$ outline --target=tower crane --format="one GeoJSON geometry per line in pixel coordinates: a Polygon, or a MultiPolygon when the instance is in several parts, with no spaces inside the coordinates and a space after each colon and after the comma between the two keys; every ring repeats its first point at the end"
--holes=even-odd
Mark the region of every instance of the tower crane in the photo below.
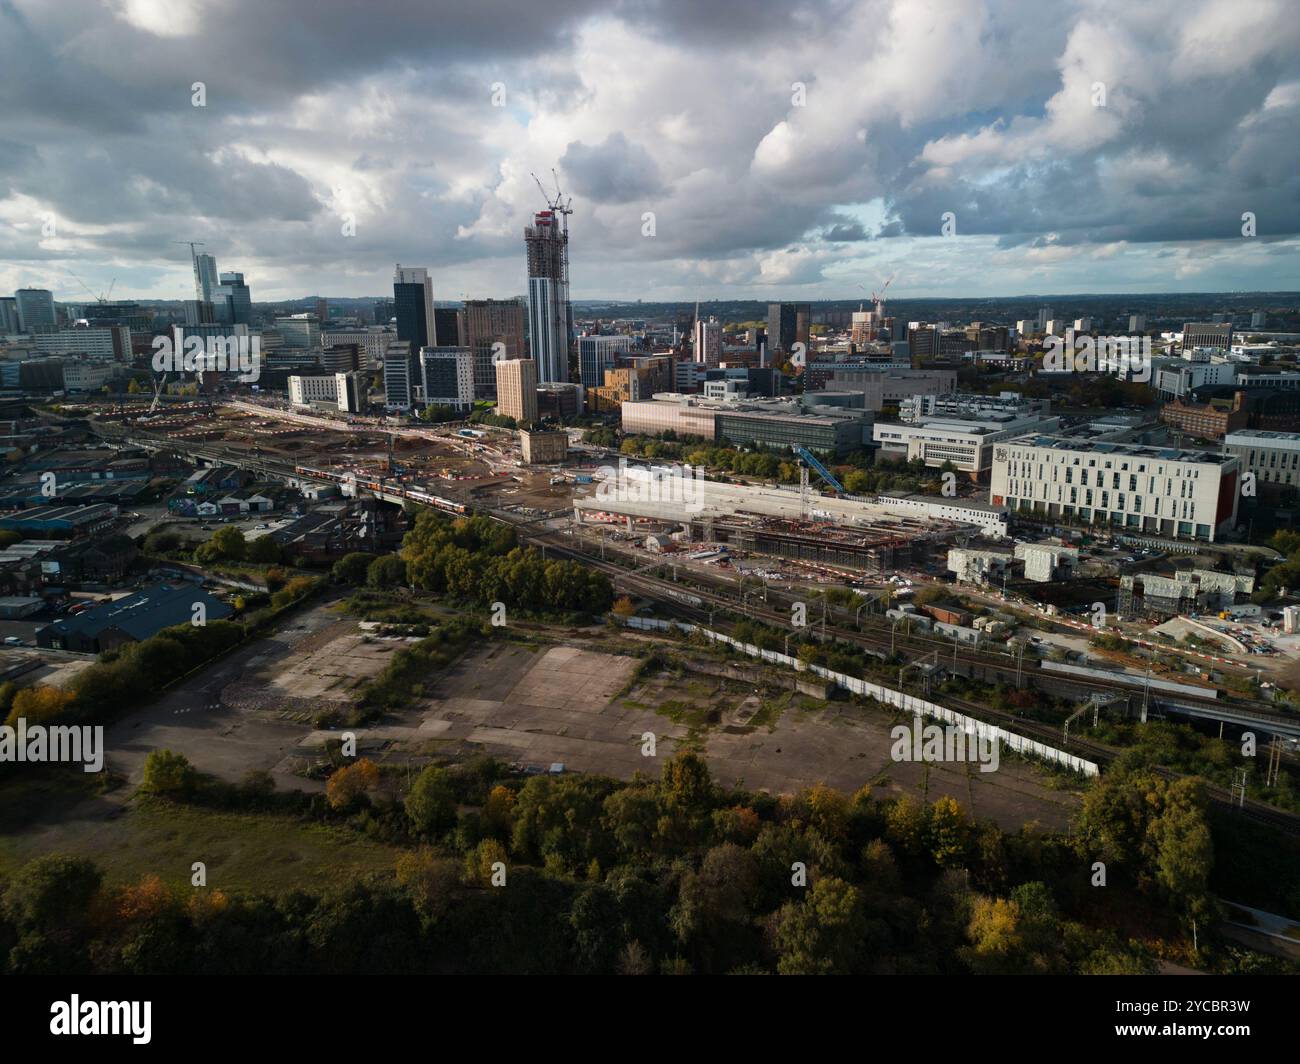
{"type": "Polygon", "coordinates": [[[885,293],[898,274],[895,272],[886,279],[878,292],[873,291],[871,297],[876,314],[877,320],[883,319],[885,302],[885,293]]]}
{"type": "Polygon", "coordinates": [[[107,290],[97,295],[78,275],[69,270],[69,273],[86,292],[100,304],[102,305],[107,303],[115,286],[116,278],[113,278],[107,290]]]}

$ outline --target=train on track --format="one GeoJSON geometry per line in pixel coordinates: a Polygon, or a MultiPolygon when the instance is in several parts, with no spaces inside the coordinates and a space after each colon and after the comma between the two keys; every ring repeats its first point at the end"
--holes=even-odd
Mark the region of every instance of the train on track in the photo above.
{"type": "Polygon", "coordinates": [[[458,515],[464,515],[471,512],[466,504],[431,493],[422,489],[410,487],[400,482],[358,478],[354,475],[322,470],[304,466],[294,466],[294,472],[301,476],[330,481],[339,484],[354,483],[357,489],[364,489],[376,494],[382,493],[458,515]]]}

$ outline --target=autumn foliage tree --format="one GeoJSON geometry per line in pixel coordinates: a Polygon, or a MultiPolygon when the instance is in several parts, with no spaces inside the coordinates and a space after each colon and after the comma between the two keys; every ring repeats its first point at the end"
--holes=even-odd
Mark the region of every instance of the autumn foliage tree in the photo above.
{"type": "Polygon", "coordinates": [[[352,764],[339,769],[328,779],[326,792],[329,806],[337,811],[349,808],[376,790],[380,781],[380,773],[377,765],[368,758],[362,758],[352,764]]]}

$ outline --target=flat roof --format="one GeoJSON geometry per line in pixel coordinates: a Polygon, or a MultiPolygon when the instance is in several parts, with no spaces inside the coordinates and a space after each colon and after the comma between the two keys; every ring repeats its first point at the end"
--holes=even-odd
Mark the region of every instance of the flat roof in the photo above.
{"type": "Polygon", "coordinates": [[[1026,435],[1001,442],[1011,445],[1022,445],[1048,449],[1083,452],[1102,455],[1124,455],[1170,461],[1192,462],[1219,465],[1235,457],[1212,451],[1181,449],[1068,436],[1044,436],[1026,435]]]}

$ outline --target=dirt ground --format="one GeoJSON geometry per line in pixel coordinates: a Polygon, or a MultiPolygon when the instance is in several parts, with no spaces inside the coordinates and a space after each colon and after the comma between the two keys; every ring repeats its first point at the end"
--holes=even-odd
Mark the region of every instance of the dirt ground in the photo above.
{"type": "MultiPolygon", "coordinates": [[[[642,659],[618,649],[637,645],[592,631],[557,634],[563,643],[484,642],[427,683],[428,696],[370,726],[355,728],[360,753],[392,765],[481,752],[540,771],[560,762],[570,771],[600,773],[626,779],[640,773],[657,777],[664,759],[685,746],[700,751],[720,783],[784,794],[820,782],[850,793],[869,783],[880,793],[907,793],[929,800],[949,794],[964,806],[1012,831],[1029,822],[1063,829],[1077,804],[1076,793],[1033,764],[1004,758],[997,772],[980,773],[975,765],[895,763],[891,757],[891,715],[842,700],[822,701],[767,682],[762,686],[718,676],[707,661],[699,673],[636,675],[642,659]],[[654,756],[643,756],[646,733],[654,735],[654,756]]],[[[148,750],[165,747],[185,754],[199,769],[236,782],[252,767],[272,772],[281,788],[320,789],[301,774],[340,731],[315,729],[312,721],[322,708],[349,703],[359,685],[382,669],[403,642],[364,637],[356,622],[320,605],[302,613],[289,629],[237,652],[144,709],[108,728],[106,735],[109,766],[137,782],[148,750]]]]}
{"type": "Polygon", "coordinates": [[[945,794],[1012,831],[1033,820],[1050,828],[1065,828],[1078,800],[1031,764],[1003,759],[997,772],[981,773],[976,765],[895,763],[890,756],[892,718],[883,712],[708,676],[659,674],[630,684],[639,658],[566,647],[540,648],[495,644],[467,655],[438,685],[439,695],[425,707],[418,733],[544,769],[556,761],[575,771],[603,773],[626,779],[638,772],[656,776],[663,759],[684,745],[700,750],[720,783],[785,794],[819,782],[850,793],[869,783],[880,793],[907,793],[931,801],[945,794]],[[656,757],[642,756],[644,734],[655,735],[656,757]]]}

